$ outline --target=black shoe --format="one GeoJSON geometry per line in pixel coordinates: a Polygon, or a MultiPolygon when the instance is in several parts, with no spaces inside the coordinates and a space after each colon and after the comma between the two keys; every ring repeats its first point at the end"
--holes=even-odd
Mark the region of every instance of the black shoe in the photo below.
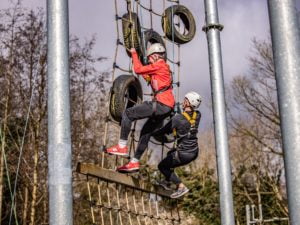
{"type": "Polygon", "coordinates": [[[182,188],[180,188],[175,192],[170,195],[171,198],[178,198],[189,192],[189,189],[186,187],[182,188]]]}
{"type": "Polygon", "coordinates": [[[161,186],[166,190],[173,190],[171,187],[171,182],[164,180],[160,180],[162,181],[156,181],[157,184],[161,186]]]}

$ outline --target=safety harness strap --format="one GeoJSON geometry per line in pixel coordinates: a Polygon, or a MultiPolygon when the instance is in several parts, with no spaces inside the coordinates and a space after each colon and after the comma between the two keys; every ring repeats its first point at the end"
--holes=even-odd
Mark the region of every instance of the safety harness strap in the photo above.
{"type": "Polygon", "coordinates": [[[154,97],[158,94],[166,91],[170,89],[171,87],[172,89],[172,82],[170,85],[165,87],[161,89],[156,91],[154,89],[153,92],[154,97]]]}
{"type": "Polygon", "coordinates": [[[194,127],[196,122],[197,115],[196,111],[194,111],[192,116],[190,116],[187,112],[183,112],[182,115],[188,120],[191,125],[191,127],[194,127]]]}
{"type": "MultiPolygon", "coordinates": [[[[194,128],[196,123],[197,113],[195,110],[192,115],[191,117],[187,112],[183,112],[182,114],[188,121],[191,125],[191,128],[194,128]]],[[[174,127],[173,132],[174,137],[176,137],[177,136],[177,132],[175,128],[174,127]]],[[[189,134],[188,132],[187,136],[189,134]]]]}
{"type": "Polygon", "coordinates": [[[172,81],[171,84],[168,86],[161,89],[157,91],[156,91],[153,89],[152,88],[154,98],[153,98],[152,102],[153,100],[153,104],[152,115],[155,116],[157,109],[157,102],[156,98],[155,98],[157,94],[161,93],[170,89],[171,87],[172,89],[172,81]]]}

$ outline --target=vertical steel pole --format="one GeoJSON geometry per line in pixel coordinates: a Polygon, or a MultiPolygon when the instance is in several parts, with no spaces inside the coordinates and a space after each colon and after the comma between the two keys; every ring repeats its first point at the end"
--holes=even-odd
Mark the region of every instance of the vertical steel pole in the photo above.
{"type": "Polygon", "coordinates": [[[48,51],[47,55],[48,71],[47,69],[48,83],[48,161],[49,193],[49,219],[51,225],[73,225],[72,213],[73,209],[72,202],[72,191],[71,146],[70,123],[70,108],[69,85],[69,34],[68,11],[68,0],[47,0],[48,51]]]}
{"type": "Polygon", "coordinates": [[[214,128],[217,157],[217,162],[220,196],[221,218],[222,225],[234,225],[235,223],[234,219],[232,190],[231,171],[229,154],[228,149],[228,143],[226,119],[224,85],[223,74],[221,50],[220,35],[220,31],[222,30],[223,26],[219,24],[217,4],[217,0],[205,0],[206,25],[203,29],[207,35],[210,69],[211,83],[213,107],[214,128]]]}
{"type": "Polygon", "coordinates": [[[289,213],[291,224],[295,225],[300,223],[300,138],[300,37],[298,20],[296,10],[296,5],[294,0],[269,0],[268,5],[271,31],[275,69],[278,98],[281,123],[281,128],[283,143],[285,169],[287,189],[289,213]]]}

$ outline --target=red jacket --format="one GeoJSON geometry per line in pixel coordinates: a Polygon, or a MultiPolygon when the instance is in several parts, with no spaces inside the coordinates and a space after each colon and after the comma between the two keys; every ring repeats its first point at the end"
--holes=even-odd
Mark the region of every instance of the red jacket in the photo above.
{"type": "MultiPolygon", "coordinates": [[[[171,85],[172,80],[169,66],[165,61],[161,59],[156,62],[155,63],[144,66],[140,61],[136,52],[132,52],[133,66],[134,70],[136,74],[141,75],[145,78],[146,78],[148,74],[151,78],[151,86],[153,90],[158,91],[162,89],[171,85]]],[[[158,101],[172,108],[174,108],[175,103],[175,99],[172,91],[172,87],[167,90],[157,94],[156,97],[157,101],[158,101]]]]}

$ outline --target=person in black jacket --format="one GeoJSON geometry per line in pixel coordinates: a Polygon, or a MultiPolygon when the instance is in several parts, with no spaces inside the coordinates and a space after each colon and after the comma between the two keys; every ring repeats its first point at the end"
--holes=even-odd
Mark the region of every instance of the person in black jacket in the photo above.
{"type": "Polygon", "coordinates": [[[189,190],[182,182],[178,176],[174,173],[174,168],[189,164],[191,162],[197,158],[199,150],[198,143],[197,132],[198,134],[198,128],[201,116],[200,112],[196,110],[200,105],[202,100],[200,95],[197,93],[192,91],[187,93],[182,104],[183,109],[183,113],[175,115],[166,125],[157,131],[156,131],[154,135],[161,135],[173,132],[176,138],[175,146],[172,150],[168,152],[167,156],[159,163],[158,168],[165,178],[166,179],[158,183],[166,189],[170,190],[170,183],[172,182],[177,185],[177,190],[171,196],[171,198],[177,198],[187,193],[189,190]]]}

